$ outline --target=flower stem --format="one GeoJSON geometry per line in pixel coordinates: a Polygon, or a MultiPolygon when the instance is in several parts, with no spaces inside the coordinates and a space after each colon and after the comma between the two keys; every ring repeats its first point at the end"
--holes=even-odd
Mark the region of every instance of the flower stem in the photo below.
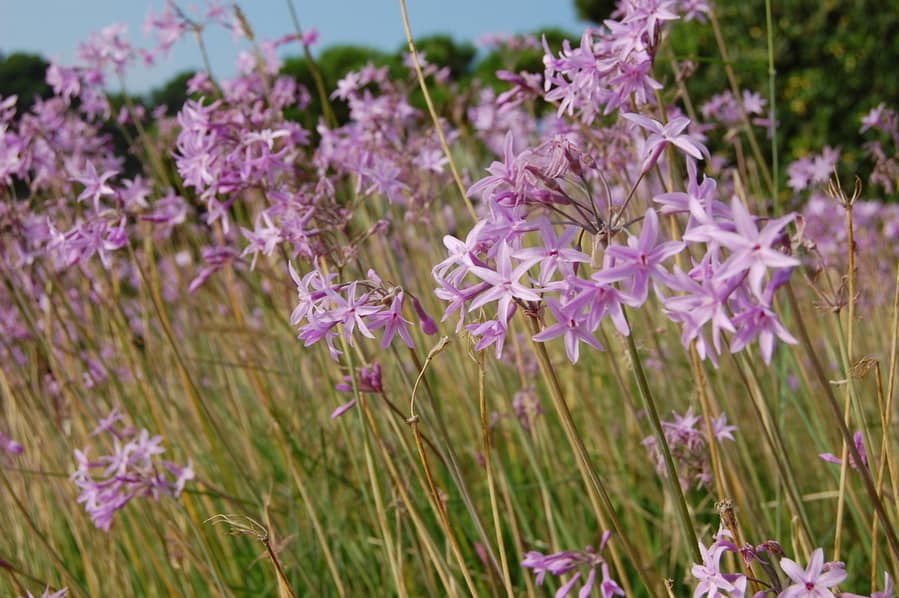
{"type": "Polygon", "coordinates": [[[666,465],[667,476],[677,507],[680,522],[694,562],[702,562],[702,556],[699,550],[698,540],[693,527],[686,499],[680,484],[675,464],[665,437],[655,400],[649,386],[636,345],[632,331],[627,337],[627,345],[641,397],[666,465]]]}
{"type": "MultiPolygon", "coordinates": [[[[857,463],[862,463],[861,455],[855,445],[853,437],[842,416],[841,408],[821,363],[813,347],[807,328],[798,307],[798,302],[791,286],[788,284],[786,289],[791,308],[794,312],[801,341],[805,346],[817,377],[824,391],[825,396],[853,460],[857,463]]],[[[899,538],[879,496],[869,470],[865,467],[860,467],[858,471],[877,516],[880,520],[894,557],[899,559],[899,538]]]]}
{"type": "Polygon", "coordinates": [[[508,560],[503,539],[496,492],[496,486],[493,471],[486,393],[484,354],[482,350],[477,356],[478,374],[478,389],[485,468],[492,515],[494,523],[497,545],[499,551],[502,579],[508,598],[514,598],[514,591],[512,587],[508,564],[508,560]]]}
{"type": "Polygon", "coordinates": [[[464,201],[467,209],[473,220],[477,221],[477,216],[471,200],[468,196],[457,167],[452,155],[427,86],[421,66],[418,53],[415,46],[405,0],[400,0],[400,6],[404,29],[418,81],[440,142],[458,190],[464,201]]]}
{"type": "MultiPolygon", "coordinates": [[[[561,385],[543,343],[532,341],[541,372],[549,388],[551,400],[562,422],[566,437],[575,455],[579,470],[588,490],[588,495],[598,521],[604,527],[611,527],[615,534],[618,543],[622,544],[629,560],[633,563],[642,582],[649,592],[653,593],[654,589],[647,579],[644,569],[639,565],[642,561],[637,554],[616,514],[607,490],[589,455],[585,446],[577,431],[574,419],[567,405],[561,385]]],[[[535,318],[527,318],[533,335],[539,333],[539,324],[535,318]]],[[[616,567],[621,568],[616,558],[616,567]]]]}
{"type": "Polygon", "coordinates": [[[780,204],[779,193],[779,158],[777,137],[776,86],[776,71],[774,63],[774,38],[771,0],[765,0],[766,16],[767,42],[769,87],[769,118],[771,122],[771,139],[772,167],[771,172],[773,188],[773,208],[776,215],[785,212],[780,204]]]}

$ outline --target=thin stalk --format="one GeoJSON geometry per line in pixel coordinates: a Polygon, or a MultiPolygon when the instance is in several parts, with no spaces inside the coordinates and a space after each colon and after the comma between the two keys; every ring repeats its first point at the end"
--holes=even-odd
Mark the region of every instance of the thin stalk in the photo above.
{"type": "Polygon", "coordinates": [[[455,581],[450,575],[445,562],[440,558],[435,542],[428,533],[411,497],[391,457],[388,449],[377,426],[370,408],[367,402],[363,401],[360,405],[368,423],[369,428],[373,435],[381,453],[395,487],[400,492],[400,497],[412,520],[419,537],[434,565],[448,595],[457,597],[458,591],[455,581]]]}
{"type": "MultiPolygon", "coordinates": [[[[891,400],[885,397],[883,391],[883,382],[880,364],[876,361],[875,366],[876,389],[878,398],[878,408],[880,412],[882,433],[881,442],[881,452],[878,464],[877,482],[877,492],[883,497],[886,473],[891,470],[891,458],[889,426],[889,420],[885,417],[889,410],[891,400]]],[[[871,525],[871,580],[872,588],[876,582],[879,545],[877,541],[879,525],[878,519],[873,518],[871,525]]]]}
{"type": "Polygon", "coordinates": [[[803,533],[799,537],[804,551],[810,554],[812,533],[800,491],[787,456],[786,446],[769,405],[764,398],[758,378],[745,353],[742,356],[746,362],[746,371],[733,352],[729,354],[745,387],[749,391],[755,411],[763,427],[766,441],[769,447],[782,481],[785,486],[787,495],[791,502],[796,521],[796,528],[803,533]]]}
{"type": "Polygon", "coordinates": [[[319,98],[327,125],[332,128],[337,127],[337,121],[330,104],[324,82],[319,68],[311,53],[307,44],[302,42],[303,34],[295,6],[293,0],[287,0],[287,3],[293,25],[303,47],[304,58],[308,63],[319,98]]]}
{"type": "Polygon", "coordinates": [[[426,477],[429,489],[451,548],[458,563],[464,579],[472,596],[476,598],[479,594],[465,564],[461,550],[450,523],[446,507],[441,499],[438,488],[435,482],[419,428],[420,418],[415,409],[416,392],[425,375],[427,369],[433,358],[443,350],[449,341],[448,337],[442,337],[435,347],[430,350],[426,358],[413,387],[410,399],[410,415],[407,421],[412,429],[419,455],[426,477]]]}
{"type": "MultiPolygon", "coordinates": [[[[893,308],[892,333],[886,400],[886,404],[883,415],[884,426],[883,430],[884,438],[888,438],[889,427],[892,423],[893,415],[893,403],[895,376],[897,357],[897,348],[899,332],[899,265],[897,265],[897,275],[895,285],[895,292],[893,308]]],[[[894,504],[894,513],[899,517],[899,476],[893,468],[897,462],[892,453],[892,442],[888,442],[882,450],[890,457],[890,474],[894,504]]]]}
{"type": "Polygon", "coordinates": [[[739,111],[742,123],[754,157],[760,169],[765,182],[773,196],[776,191],[772,177],[765,160],[764,160],[749,119],[742,102],[739,86],[720,27],[715,11],[710,10],[709,17],[718,48],[723,60],[723,66],[739,111]]]}
{"type": "MultiPolygon", "coordinates": [[[[787,288],[787,294],[790,304],[795,316],[801,342],[805,345],[814,370],[824,391],[827,402],[830,406],[844,440],[847,444],[852,458],[856,463],[862,463],[861,456],[853,440],[852,433],[846,425],[841,412],[839,403],[835,395],[825,372],[815,352],[806,326],[798,307],[798,302],[792,287],[788,283],[787,288]]],[[[894,557],[899,559],[899,538],[879,496],[875,485],[870,473],[867,468],[861,467],[858,471],[877,515],[880,520],[894,557]]]]}
{"type": "MultiPolygon", "coordinates": [[[[656,590],[650,583],[643,568],[639,565],[642,561],[628,538],[627,532],[622,525],[616,513],[605,485],[596,469],[578,432],[572,415],[567,405],[562,388],[548,355],[544,344],[531,340],[536,354],[541,372],[549,388],[551,400],[562,422],[566,437],[575,455],[581,476],[587,487],[589,497],[598,521],[604,527],[608,527],[606,521],[611,525],[616,541],[622,544],[629,559],[636,569],[641,581],[651,595],[656,590]]],[[[539,333],[539,324],[535,318],[527,318],[531,328],[532,336],[539,333]]],[[[617,561],[616,566],[624,573],[617,561]]]]}
{"type": "Polygon", "coordinates": [[[454,181],[472,219],[476,221],[477,216],[471,200],[468,196],[446,138],[428,89],[420,63],[419,56],[415,46],[405,0],[400,0],[400,6],[402,17],[403,25],[409,48],[419,84],[444,153],[447,159],[454,181]]]}
{"type": "MultiPolygon", "coordinates": [[[[703,418],[709,445],[710,458],[717,492],[720,500],[724,499],[729,497],[726,480],[723,475],[723,471],[717,442],[714,435],[712,420],[711,406],[706,388],[706,382],[699,356],[694,341],[690,347],[690,354],[692,370],[703,414],[703,418]]],[[[735,538],[738,546],[742,545],[739,538],[735,538]]]]}
{"type": "Polygon", "coordinates": [[[683,533],[687,543],[690,548],[693,561],[698,563],[703,561],[698,541],[692,522],[685,495],[679,481],[677,471],[661,422],[655,400],[648,383],[636,345],[634,338],[633,329],[627,336],[627,345],[641,397],[663,456],[667,472],[667,480],[676,505],[683,533]]]}
{"type": "Polygon", "coordinates": [[[503,538],[496,493],[496,485],[494,479],[489,428],[485,382],[485,375],[484,352],[480,351],[477,358],[478,370],[478,388],[485,466],[489,496],[497,543],[500,556],[500,568],[505,589],[509,598],[515,598],[509,571],[508,561],[503,538]]]}
{"type": "MultiPolygon", "coordinates": [[[[384,548],[397,591],[400,596],[406,596],[406,590],[402,578],[399,573],[399,566],[396,557],[393,553],[386,513],[381,495],[381,490],[373,460],[371,448],[367,434],[363,434],[363,442],[365,461],[376,509],[377,520],[383,539],[384,548]]],[[[347,359],[347,363],[350,373],[350,378],[353,395],[358,404],[364,403],[365,399],[359,389],[355,366],[352,355],[346,337],[341,333],[343,351],[347,359]]]]}
{"type": "Polygon", "coordinates": [[[765,0],[766,16],[767,42],[769,86],[769,117],[772,126],[771,139],[772,165],[772,176],[774,192],[772,199],[776,215],[785,212],[780,204],[779,187],[779,154],[776,125],[777,121],[776,100],[776,71],[774,61],[774,37],[772,11],[772,0],[765,0]]]}

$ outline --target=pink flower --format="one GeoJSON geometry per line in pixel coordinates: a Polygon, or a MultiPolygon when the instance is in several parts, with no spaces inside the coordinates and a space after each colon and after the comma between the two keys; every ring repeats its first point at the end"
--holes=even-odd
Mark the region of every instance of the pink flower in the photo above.
{"type": "Polygon", "coordinates": [[[808,567],[804,569],[792,559],[782,558],[780,562],[781,567],[794,583],[781,593],[778,598],[836,598],[830,590],[846,579],[847,574],[841,565],[828,563],[829,567],[825,565],[823,549],[818,548],[812,554],[808,567]]]}

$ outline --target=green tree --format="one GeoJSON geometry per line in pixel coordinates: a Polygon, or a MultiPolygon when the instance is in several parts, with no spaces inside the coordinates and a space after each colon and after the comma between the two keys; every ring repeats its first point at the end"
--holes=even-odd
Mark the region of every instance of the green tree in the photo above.
{"type": "MultiPolygon", "coordinates": [[[[457,80],[469,73],[476,55],[476,49],[469,43],[457,43],[452,37],[442,34],[437,34],[416,40],[416,48],[419,52],[424,54],[428,62],[443,67],[449,67],[452,79],[457,80]]],[[[403,45],[397,54],[402,55],[407,51],[407,46],[403,45]]]]}
{"type": "Polygon", "coordinates": [[[575,7],[579,18],[590,21],[597,24],[608,18],[614,10],[617,4],[617,0],[575,0],[575,7]]]}
{"type": "Polygon", "coordinates": [[[149,94],[149,105],[154,106],[165,105],[167,114],[172,115],[177,113],[189,97],[187,90],[187,82],[195,75],[195,71],[186,71],[178,74],[170,79],[160,87],[153,89],[149,94]]]}
{"type": "Polygon", "coordinates": [[[7,97],[14,95],[18,96],[18,110],[20,114],[28,110],[37,98],[49,98],[53,91],[45,80],[47,70],[49,63],[39,55],[19,52],[15,52],[6,56],[0,56],[0,96],[7,97]]]}
{"type": "MultiPolygon", "coordinates": [[[[794,0],[787,2],[772,2],[779,140],[787,159],[828,144],[843,146],[846,171],[857,170],[860,156],[851,152],[860,146],[859,117],[880,102],[899,104],[899,79],[895,75],[895,65],[899,58],[899,11],[880,0],[794,0]]],[[[741,87],[768,95],[768,66],[765,0],[745,0],[740,2],[715,2],[716,15],[741,87]]],[[[678,59],[692,59],[699,66],[687,85],[695,102],[699,103],[729,87],[712,29],[708,24],[678,22],[672,27],[672,44],[678,59]]],[[[610,0],[574,0],[578,15],[599,23],[610,11],[610,0]]],[[[666,64],[656,74],[663,78],[671,73],[666,64]]]]}
{"type": "MultiPolygon", "coordinates": [[[[387,66],[394,75],[402,72],[401,60],[395,55],[364,46],[348,45],[336,45],[323,50],[315,62],[321,74],[326,91],[330,94],[337,87],[337,82],[350,72],[359,70],[370,62],[378,66],[387,66]]],[[[289,111],[288,116],[295,119],[305,127],[314,130],[322,111],[322,105],[316,90],[315,83],[310,66],[304,57],[288,57],[283,64],[281,73],[292,77],[309,90],[311,97],[310,105],[303,111],[289,111]]],[[[342,102],[337,101],[331,103],[338,122],[345,123],[349,115],[347,106],[342,102]]]]}

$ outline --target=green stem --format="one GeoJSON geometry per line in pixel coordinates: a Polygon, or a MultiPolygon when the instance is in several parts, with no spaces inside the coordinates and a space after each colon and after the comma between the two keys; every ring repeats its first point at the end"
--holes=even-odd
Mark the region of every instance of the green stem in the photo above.
{"type": "MultiPolygon", "coordinates": [[[[855,463],[862,463],[861,456],[854,442],[853,435],[844,421],[842,411],[823,367],[813,347],[809,333],[798,307],[798,303],[791,285],[786,285],[787,295],[791,308],[794,312],[801,343],[805,346],[817,377],[823,389],[826,398],[851,456],[855,463]]],[[[869,469],[861,466],[858,471],[877,516],[880,520],[894,557],[899,558],[899,538],[878,493],[869,469]]]]}
{"type": "Polygon", "coordinates": [[[321,104],[326,123],[331,128],[337,128],[337,121],[329,101],[327,91],[319,68],[311,53],[307,44],[302,41],[303,34],[296,10],[293,0],[287,0],[288,7],[294,27],[303,47],[304,57],[308,64],[321,104]]]}
{"type": "Polygon", "coordinates": [[[649,386],[637,349],[632,330],[627,337],[628,349],[643,404],[649,417],[659,446],[662,452],[667,472],[667,478],[674,496],[682,528],[694,562],[702,562],[702,557],[685,496],[681,487],[675,464],[668,445],[661,422],[655,400],[649,386]]]}
{"type": "MultiPolygon", "coordinates": [[[[532,341],[542,375],[547,384],[554,407],[562,422],[566,437],[575,454],[579,470],[588,490],[588,495],[599,523],[605,526],[607,517],[617,541],[622,545],[627,556],[635,567],[642,582],[651,595],[655,589],[650,583],[643,567],[639,565],[642,561],[637,554],[615,511],[606,487],[594,465],[578,432],[572,415],[567,405],[562,388],[545,347],[543,343],[532,341]]],[[[539,333],[539,324],[535,318],[527,318],[530,325],[532,335],[539,333]]]]}
{"type": "Polygon", "coordinates": [[[775,214],[780,214],[784,212],[783,208],[780,204],[779,187],[779,159],[776,120],[777,116],[776,105],[776,88],[775,84],[776,74],[774,63],[774,51],[773,24],[771,0],[765,0],[766,15],[769,88],[769,116],[772,128],[771,137],[772,167],[773,196],[772,198],[775,214]]]}

